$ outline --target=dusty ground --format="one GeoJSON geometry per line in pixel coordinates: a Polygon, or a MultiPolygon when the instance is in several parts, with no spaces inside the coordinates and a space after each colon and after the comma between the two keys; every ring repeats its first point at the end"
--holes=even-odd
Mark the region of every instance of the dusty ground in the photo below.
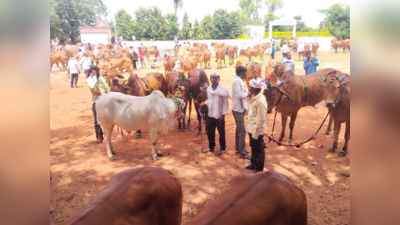
{"type": "MultiPolygon", "coordinates": [[[[251,173],[243,168],[250,162],[240,158],[234,152],[234,136],[235,126],[232,114],[226,117],[227,152],[221,156],[200,153],[201,149],[207,147],[207,138],[203,134],[203,148],[196,131],[178,132],[176,126],[165,135],[159,136],[158,147],[166,155],[155,162],[151,159],[151,148],[148,132],[144,130],[142,139],[136,139],[134,134],[122,137],[114,131],[113,146],[118,153],[114,162],[109,161],[106,155],[105,144],[96,144],[91,107],[91,94],[85,83],[83,72],[79,77],[78,88],[70,88],[66,78],[66,71],[59,71],[55,65],[50,75],[50,159],[53,180],[51,184],[50,206],[56,209],[50,217],[50,224],[58,224],[64,221],[73,213],[81,208],[104,188],[112,175],[126,169],[145,166],[162,167],[172,172],[179,180],[183,189],[183,223],[187,221],[203,207],[211,201],[229,185],[229,181],[237,175],[251,173]]],[[[338,158],[336,154],[328,153],[327,150],[333,141],[332,137],[323,135],[326,124],[315,140],[310,142],[300,148],[278,146],[272,143],[266,150],[265,170],[274,170],[285,174],[303,189],[307,197],[309,224],[350,224],[350,179],[344,175],[350,174],[351,143],[349,153],[345,158],[338,158]],[[324,148],[318,148],[318,144],[323,144],[324,148]],[[314,161],[318,162],[316,166],[310,164],[314,161]]],[[[294,132],[294,142],[301,142],[315,132],[328,110],[321,103],[319,109],[307,107],[300,110],[294,132]]],[[[330,67],[350,73],[350,54],[324,52],[319,55],[320,69],[330,67]]],[[[219,70],[222,84],[230,89],[232,80],[235,76],[234,65],[219,70]]],[[[274,114],[268,114],[265,133],[270,134],[274,114]]],[[[296,74],[304,74],[302,62],[296,61],[296,74]]],[[[344,145],[344,124],[339,139],[339,149],[344,145]]],[[[142,76],[153,69],[138,69],[136,73],[142,76]]],[[[275,136],[281,131],[280,119],[278,115],[275,136]]],[[[196,128],[194,109],[191,116],[193,123],[192,128],[196,128]]],[[[214,61],[211,69],[205,72],[209,74],[216,69],[214,61]]],[[[265,55],[264,61],[270,57],[265,55]]],[[[250,149],[247,142],[246,149],[250,149]]],[[[278,60],[282,57],[279,53],[278,60]]],[[[150,63],[146,61],[148,68],[150,63]]],[[[217,151],[219,146],[217,141],[217,151]]]]}

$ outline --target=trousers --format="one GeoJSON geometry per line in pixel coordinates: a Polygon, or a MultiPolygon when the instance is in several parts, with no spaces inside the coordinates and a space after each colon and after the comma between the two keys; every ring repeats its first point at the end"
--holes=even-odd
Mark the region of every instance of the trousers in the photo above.
{"type": "Polygon", "coordinates": [[[238,154],[245,155],[247,154],[245,150],[245,144],[246,130],[244,122],[244,116],[245,112],[239,113],[241,112],[232,111],[235,121],[236,125],[235,138],[235,150],[240,152],[238,154]]]}
{"type": "Polygon", "coordinates": [[[225,121],[222,121],[222,122],[218,119],[213,118],[208,116],[207,121],[208,132],[207,134],[209,142],[209,146],[210,150],[214,150],[215,144],[215,132],[216,128],[217,128],[219,135],[219,137],[220,149],[225,150],[226,150],[225,130],[225,121]]]}
{"type": "Polygon", "coordinates": [[[71,73],[71,86],[72,88],[74,83],[75,85],[76,86],[77,86],[78,76],[80,74],[76,73],[71,73]]]}
{"type": "Polygon", "coordinates": [[[260,135],[256,140],[252,138],[252,134],[250,132],[249,135],[251,150],[251,166],[252,164],[255,168],[255,171],[263,171],[264,167],[265,155],[264,144],[263,135],[260,135]]]}

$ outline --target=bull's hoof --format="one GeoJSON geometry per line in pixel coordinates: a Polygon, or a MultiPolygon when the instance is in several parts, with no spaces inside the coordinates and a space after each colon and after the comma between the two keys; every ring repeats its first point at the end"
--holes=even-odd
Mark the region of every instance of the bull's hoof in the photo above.
{"type": "Polygon", "coordinates": [[[137,140],[138,139],[142,138],[142,134],[140,133],[139,132],[136,136],[137,140]]]}
{"type": "Polygon", "coordinates": [[[280,137],[276,140],[278,141],[282,141],[283,139],[283,137],[280,137]]]}
{"type": "Polygon", "coordinates": [[[290,141],[287,141],[287,145],[292,145],[293,144],[292,140],[288,140],[290,141]]]}
{"type": "Polygon", "coordinates": [[[345,157],[347,153],[348,152],[342,151],[338,153],[338,157],[345,157]]]}
{"type": "Polygon", "coordinates": [[[333,135],[332,133],[331,138],[334,138],[334,134],[333,135]]]}
{"type": "Polygon", "coordinates": [[[117,152],[113,150],[111,151],[113,155],[117,155],[117,152]]]}
{"type": "Polygon", "coordinates": [[[162,152],[160,150],[157,154],[157,156],[161,157],[164,156],[162,152]]]}
{"type": "Polygon", "coordinates": [[[50,213],[51,215],[54,211],[54,208],[51,208],[50,206],[50,213]]]}
{"type": "Polygon", "coordinates": [[[328,152],[335,152],[337,150],[335,148],[331,147],[328,149],[328,152]]]}
{"type": "Polygon", "coordinates": [[[158,160],[158,158],[157,154],[153,155],[152,154],[152,158],[154,161],[158,160]]]}
{"type": "Polygon", "coordinates": [[[324,135],[329,135],[329,131],[327,129],[324,133],[324,135]]]}
{"type": "Polygon", "coordinates": [[[115,159],[114,156],[109,156],[109,160],[112,161],[116,160],[115,159]]]}

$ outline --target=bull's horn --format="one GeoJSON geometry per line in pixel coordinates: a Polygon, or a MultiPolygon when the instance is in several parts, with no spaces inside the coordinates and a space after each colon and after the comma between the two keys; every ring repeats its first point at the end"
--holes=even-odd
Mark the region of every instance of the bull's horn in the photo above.
{"type": "Polygon", "coordinates": [[[273,64],[276,66],[278,66],[278,64],[272,60],[273,64]]]}
{"type": "Polygon", "coordinates": [[[284,83],[284,81],[277,83],[277,87],[281,87],[284,83]]]}
{"type": "Polygon", "coordinates": [[[264,62],[262,60],[261,65],[262,67],[264,62]]]}
{"type": "Polygon", "coordinates": [[[325,78],[323,77],[321,77],[321,79],[324,83],[325,82],[325,78]]]}
{"type": "Polygon", "coordinates": [[[249,62],[251,66],[253,66],[253,62],[251,61],[249,62]]]}
{"type": "Polygon", "coordinates": [[[340,83],[341,81],[342,83],[345,78],[345,76],[344,76],[340,78],[340,83]]]}

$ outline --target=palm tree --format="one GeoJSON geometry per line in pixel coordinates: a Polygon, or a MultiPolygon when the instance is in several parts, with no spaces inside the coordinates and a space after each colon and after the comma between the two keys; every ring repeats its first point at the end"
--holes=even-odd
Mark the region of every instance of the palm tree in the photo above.
{"type": "Polygon", "coordinates": [[[178,7],[178,5],[182,10],[183,4],[182,0],[174,0],[174,5],[175,15],[177,13],[178,7]]]}

